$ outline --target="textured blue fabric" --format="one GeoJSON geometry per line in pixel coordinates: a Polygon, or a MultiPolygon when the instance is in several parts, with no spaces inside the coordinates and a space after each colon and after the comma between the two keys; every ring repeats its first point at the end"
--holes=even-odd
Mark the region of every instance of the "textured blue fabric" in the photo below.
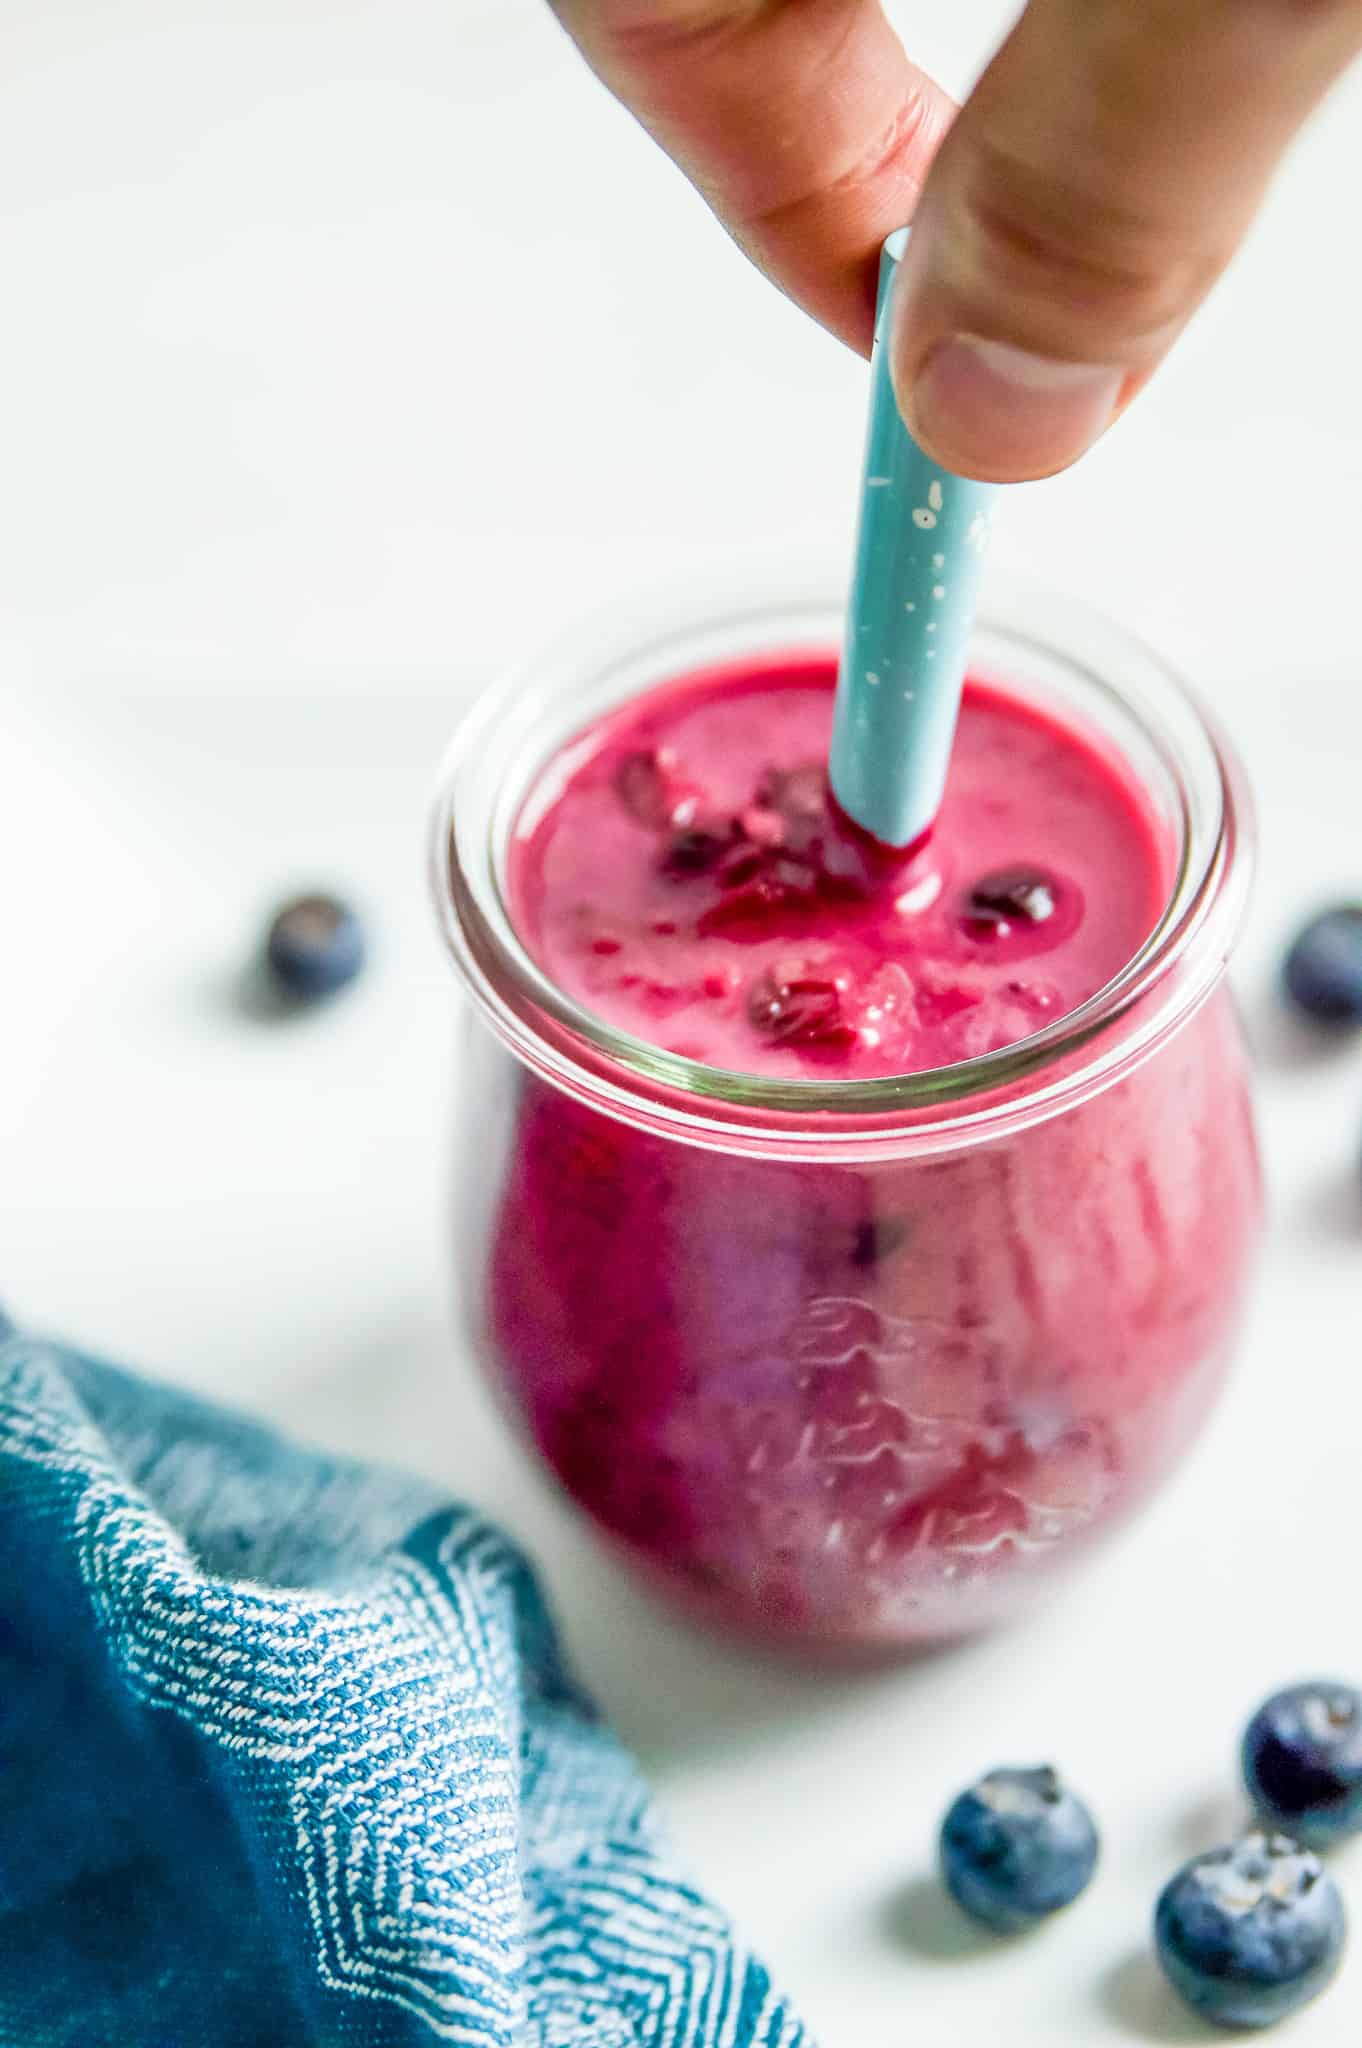
{"type": "Polygon", "coordinates": [[[721,1915],[674,1867],[634,1766],[565,1675],[539,1594],[524,1561],[495,1527],[411,1481],[291,1448],[263,1429],[70,1352],[0,1328],[0,2048],[387,2048],[442,2041],[501,2048],[796,2048],[803,2031],[721,1915]]]}

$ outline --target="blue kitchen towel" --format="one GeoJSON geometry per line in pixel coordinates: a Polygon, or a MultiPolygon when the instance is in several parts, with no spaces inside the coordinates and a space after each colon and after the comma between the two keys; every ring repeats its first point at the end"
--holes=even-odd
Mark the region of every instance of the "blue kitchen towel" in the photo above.
{"type": "Polygon", "coordinates": [[[492,1524],[408,1479],[290,1447],[265,1429],[50,1344],[0,1327],[0,2048],[408,2048],[438,2042],[512,2048],[794,2048],[806,2036],[721,1914],[674,1866],[636,1768],[565,1673],[538,1590],[524,1561],[492,1524]]]}

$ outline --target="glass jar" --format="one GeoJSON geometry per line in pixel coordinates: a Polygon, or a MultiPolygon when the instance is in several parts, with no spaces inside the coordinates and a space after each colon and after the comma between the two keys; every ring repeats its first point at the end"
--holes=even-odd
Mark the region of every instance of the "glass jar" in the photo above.
{"type": "Polygon", "coordinates": [[[1236,1335],[1260,1225],[1260,1186],[1245,1051],[1223,973],[1246,906],[1252,831],[1240,770],[1206,718],[1155,656],[1101,620],[1032,588],[998,589],[978,627],[972,669],[1119,746],[1148,791],[1178,857],[1167,908],[1139,954],[1094,998],[1021,1043],[960,1064],[889,1080],[773,1079],[703,1067],[623,1034],[557,991],[519,944],[505,906],[504,857],[522,803],[549,757],[607,710],[657,683],[756,653],[835,650],[842,627],[831,574],[791,564],[733,569],[669,595],[646,594],[570,632],[487,695],[459,730],[444,769],[434,822],[434,882],[443,929],[478,1014],[466,1043],[457,1235],[483,1353],[511,1409],[567,1492],[656,1584],[716,1621],[798,1643],[870,1648],[948,1638],[1010,1616],[1139,1504],[1185,1453],[1220,1388],[1236,1335]]]}

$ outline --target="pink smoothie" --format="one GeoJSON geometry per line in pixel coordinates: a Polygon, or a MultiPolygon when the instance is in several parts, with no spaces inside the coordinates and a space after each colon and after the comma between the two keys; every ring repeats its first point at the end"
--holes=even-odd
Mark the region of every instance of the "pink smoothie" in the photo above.
{"type": "MultiPolygon", "coordinates": [[[[813,1131],[793,1157],[701,1146],[601,1110],[529,1072],[519,1074],[509,1119],[473,1137],[493,1205],[484,1281],[489,1346],[504,1387],[563,1486],[656,1581],[720,1621],[798,1641],[869,1647],[957,1634],[1012,1612],[1065,1559],[1130,1510],[1180,1456],[1219,1386],[1238,1318],[1258,1219],[1258,1179],[1243,1056],[1232,1008],[1219,991],[1122,1079],[1050,1116],[979,1144],[852,1156],[822,1149],[813,1131]]],[[[1007,1045],[1078,1006],[1122,970],[1160,917],[1176,852],[1129,766],[1108,742],[979,683],[968,687],[945,805],[931,843],[906,862],[887,857],[829,810],[821,772],[831,717],[833,659],[805,656],[679,680],[626,707],[565,750],[526,803],[507,865],[511,911],[526,944],[562,989],[621,1029],[725,1069],[824,1081],[928,1069],[1007,1045]]],[[[492,1103],[495,1070],[474,1091],[492,1103]]]]}
{"type": "Polygon", "coordinates": [[[953,1063],[1019,1041],[1091,997],[1131,959],[1155,923],[1170,883],[1171,857],[1147,800],[1114,750],[979,682],[967,687],[943,808],[930,843],[907,862],[887,854],[834,812],[824,782],[836,664],[806,657],[686,679],[628,707],[566,752],[522,820],[511,872],[515,920],[555,983],[617,1027],[708,1065],[772,1075],[869,1078],[953,1063]]]}

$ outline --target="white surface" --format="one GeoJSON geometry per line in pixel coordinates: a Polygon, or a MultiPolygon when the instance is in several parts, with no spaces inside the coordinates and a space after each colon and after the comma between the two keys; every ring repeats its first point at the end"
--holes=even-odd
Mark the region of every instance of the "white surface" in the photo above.
{"type": "MultiPolygon", "coordinates": [[[[433,939],[421,885],[423,806],[441,743],[488,651],[538,635],[568,610],[712,543],[836,536],[848,515],[860,432],[861,370],[751,276],[684,187],[602,95],[531,0],[235,5],[230,21],[146,0],[27,9],[0,5],[0,265],[6,301],[0,417],[0,871],[6,879],[0,1130],[0,1287],[17,1313],[352,1450],[403,1459],[492,1507],[542,1558],[579,1665],[658,1782],[686,1848],[796,1996],[825,2048],[921,2041],[1037,2048],[1194,2039],[1138,1960],[1154,1889],[1171,1864],[1225,1827],[1236,1726],[1270,1683],[1318,1667],[1362,1674],[1355,1584],[1362,1386],[1358,1376],[1362,1050],[1312,1058],[1278,1020],[1267,984],[1284,933],[1316,895],[1361,886],[1356,519],[1362,468],[1356,262],[1330,241],[1355,178],[1362,79],[1338,97],[1295,158],[1248,253],[1139,411],[1078,474],[1011,499],[1006,551],[1092,596],[1188,660],[1246,752],[1264,812],[1264,872],[1241,978],[1259,1045],[1273,1223],[1261,1292],[1234,1394],[1195,1464],[1139,1530],[1032,1628],[908,1670],[858,1680],[791,1675],[702,1642],[646,1608],[526,1470],[487,1411],[450,1314],[445,1201],[455,1046],[453,985],[433,939]],[[1085,1907],[1023,1947],[973,1947],[921,1885],[944,1798],[996,1759],[1058,1759],[1099,1807],[1109,1851],[1085,1907]],[[332,1015],[284,1029],[242,1019],[232,989],[267,899],[309,878],[351,885],[374,906],[383,948],[373,977],[332,1015]]],[[[962,84],[1007,12],[988,0],[945,0],[928,24],[943,74],[962,84]]],[[[1288,2038],[1337,2048],[1362,2018],[1362,1960],[1288,2038]]]]}

